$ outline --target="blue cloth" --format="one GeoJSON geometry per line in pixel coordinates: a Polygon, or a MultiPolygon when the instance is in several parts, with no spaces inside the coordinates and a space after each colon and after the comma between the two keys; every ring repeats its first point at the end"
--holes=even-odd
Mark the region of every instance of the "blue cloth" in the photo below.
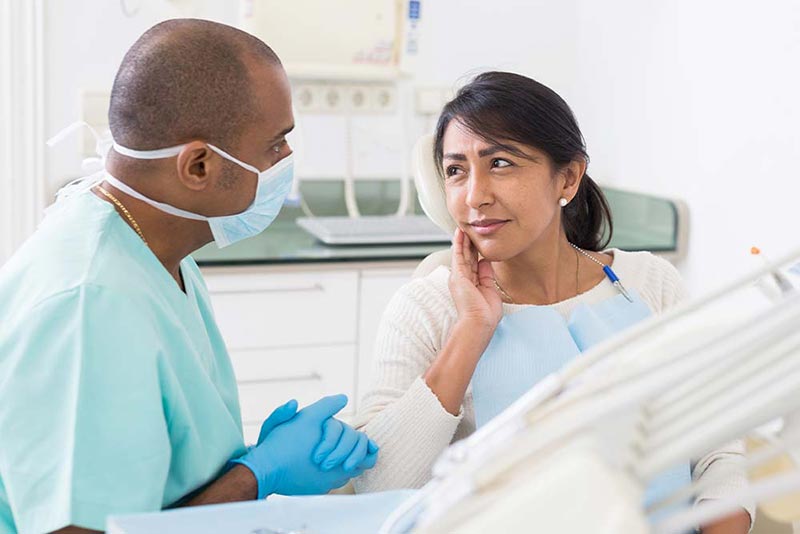
{"type": "Polygon", "coordinates": [[[504,316],[498,325],[488,347],[479,360],[471,381],[476,423],[478,429],[504,410],[546,376],[560,369],[580,352],[565,325],[563,318],[548,307],[538,306],[523,309],[515,313],[504,316]]]}
{"type": "Polygon", "coordinates": [[[168,532],[172,534],[261,534],[286,533],[311,534],[315,533],[334,534],[375,534],[392,511],[413,494],[414,489],[355,495],[333,495],[302,497],[290,497],[272,496],[265,501],[188,508],[156,514],[111,517],[107,526],[110,534],[150,534],[156,532],[168,532]]]}
{"type": "MultiPolygon", "coordinates": [[[[557,371],[581,353],[621,331],[651,316],[651,311],[635,290],[631,290],[632,303],[621,294],[591,305],[583,303],[575,308],[567,321],[550,306],[531,306],[506,316],[501,320],[489,345],[479,361],[472,379],[472,390],[476,422],[476,426],[480,427],[504,410],[547,375],[557,371]]],[[[681,464],[657,477],[645,490],[644,504],[648,505],[691,483],[691,472],[688,464],[681,464]]]]}
{"type": "Polygon", "coordinates": [[[34,234],[0,272],[0,532],[45,533],[72,524],[102,531],[108,514],[156,511],[174,503],[218,476],[228,460],[244,452],[236,384],[230,360],[214,320],[207,291],[196,263],[188,257],[179,265],[187,293],[183,293],[159,261],[110,205],[87,192],[59,202],[34,234]]]}

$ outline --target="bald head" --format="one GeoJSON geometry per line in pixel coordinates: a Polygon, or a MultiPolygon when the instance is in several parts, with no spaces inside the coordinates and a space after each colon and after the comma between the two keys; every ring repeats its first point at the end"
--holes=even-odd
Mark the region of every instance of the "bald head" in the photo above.
{"type": "Polygon", "coordinates": [[[283,75],[279,60],[271,48],[254,36],[232,27],[210,21],[190,19],[177,19],[163,22],[151,28],[140,37],[125,55],[114,82],[109,109],[109,124],[114,139],[123,146],[143,150],[172,146],[199,139],[219,144],[224,147],[235,144],[248,123],[254,120],[253,114],[265,104],[257,102],[252,83],[256,70],[272,69],[283,75]]]}

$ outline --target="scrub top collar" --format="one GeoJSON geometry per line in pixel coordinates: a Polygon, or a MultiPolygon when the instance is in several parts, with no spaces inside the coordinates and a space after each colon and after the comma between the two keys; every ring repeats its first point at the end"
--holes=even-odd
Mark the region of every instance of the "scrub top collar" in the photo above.
{"type": "Polygon", "coordinates": [[[191,279],[187,274],[184,263],[186,258],[182,260],[179,266],[179,271],[184,287],[182,291],[177,282],[167,270],[155,254],[123,219],[112,205],[96,195],[91,191],[85,191],[93,201],[100,203],[104,208],[114,212],[115,214],[128,230],[124,234],[129,242],[129,246],[133,247],[137,257],[148,263],[147,267],[154,273],[157,273],[158,281],[168,295],[188,302],[195,302],[195,291],[191,279]]]}

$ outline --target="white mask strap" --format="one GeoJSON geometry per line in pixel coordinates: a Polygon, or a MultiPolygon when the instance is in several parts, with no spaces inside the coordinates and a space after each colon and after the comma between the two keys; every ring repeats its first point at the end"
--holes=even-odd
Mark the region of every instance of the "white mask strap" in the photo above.
{"type": "MultiPolygon", "coordinates": [[[[186,145],[185,144],[154,150],[138,150],[125,147],[114,142],[113,147],[115,151],[121,155],[137,159],[151,160],[168,158],[177,156],[186,145]]],[[[260,171],[252,165],[245,163],[212,144],[206,143],[209,148],[223,157],[256,174],[260,174],[260,171]]]]}
{"type": "Polygon", "coordinates": [[[204,216],[189,212],[173,206],[153,200],[140,193],[111,175],[107,171],[105,174],[105,181],[109,183],[119,190],[152,206],[166,213],[188,219],[202,221],[208,221],[209,217],[204,216]]]}
{"type": "Polygon", "coordinates": [[[262,172],[255,167],[249,164],[243,162],[219,148],[207,142],[207,146],[224,158],[229,160],[250,171],[258,175],[262,172]]]}
{"type": "Polygon", "coordinates": [[[121,155],[137,159],[147,160],[162,159],[173,157],[178,155],[184,147],[186,145],[178,145],[166,148],[154,150],[141,150],[131,149],[114,142],[112,145],[115,151],[121,155]]]}
{"type": "Polygon", "coordinates": [[[90,130],[96,140],[100,140],[102,138],[93,127],[84,121],[76,121],[64,128],[45,142],[50,148],[59,143],[69,135],[80,128],[85,127],[90,130]]]}

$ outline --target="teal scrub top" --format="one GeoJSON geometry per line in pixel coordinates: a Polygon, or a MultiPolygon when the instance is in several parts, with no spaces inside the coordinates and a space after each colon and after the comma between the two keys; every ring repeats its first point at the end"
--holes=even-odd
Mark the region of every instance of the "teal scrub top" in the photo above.
{"type": "Polygon", "coordinates": [[[109,514],[157,511],[174,504],[219,476],[228,460],[245,453],[235,378],[198,266],[189,256],[180,263],[186,294],[139,237],[121,218],[111,205],[87,191],[61,201],[53,207],[35,233],[0,271],[0,532],[41,533],[73,525],[103,531],[109,514]]]}

